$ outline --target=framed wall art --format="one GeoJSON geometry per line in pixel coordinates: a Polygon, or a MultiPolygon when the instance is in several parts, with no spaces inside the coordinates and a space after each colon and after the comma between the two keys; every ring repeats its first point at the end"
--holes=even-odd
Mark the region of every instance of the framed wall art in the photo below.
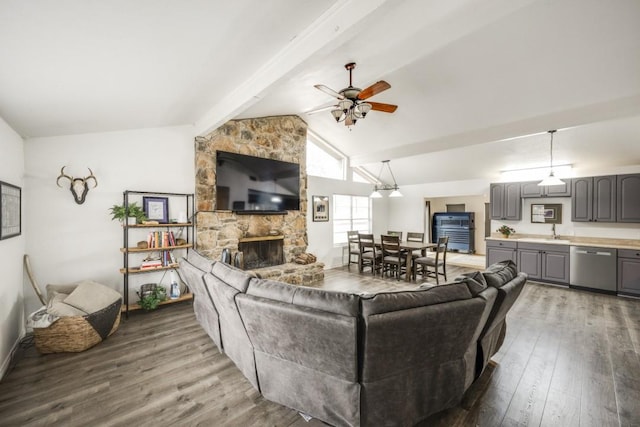
{"type": "Polygon", "coordinates": [[[312,205],[313,213],[312,220],[315,222],[329,222],[329,197],[325,196],[312,196],[312,205]]]}
{"type": "Polygon", "coordinates": [[[0,181],[0,240],[18,236],[21,234],[21,188],[17,186],[0,181]]]}
{"type": "Polygon", "coordinates": [[[562,204],[531,204],[531,223],[541,223],[562,224],[562,204]]]}
{"type": "Polygon", "coordinates": [[[164,197],[148,197],[144,196],[143,199],[143,209],[148,220],[153,221],[157,221],[160,223],[164,224],[169,222],[168,207],[168,198],[164,197]]]}

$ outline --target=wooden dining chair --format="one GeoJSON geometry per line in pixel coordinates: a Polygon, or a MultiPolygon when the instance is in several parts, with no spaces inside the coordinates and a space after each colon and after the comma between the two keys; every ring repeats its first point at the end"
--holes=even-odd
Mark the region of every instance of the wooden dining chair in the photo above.
{"type": "Polygon", "coordinates": [[[360,233],[358,234],[359,248],[359,272],[362,273],[365,267],[370,267],[372,275],[375,275],[376,271],[382,267],[382,253],[377,250],[373,234],[360,233]]]}
{"type": "Polygon", "coordinates": [[[387,231],[387,235],[392,236],[397,236],[399,237],[399,241],[403,241],[403,232],[401,231],[387,231]]]}
{"type": "Polygon", "coordinates": [[[383,272],[390,272],[399,280],[401,275],[406,272],[406,258],[407,254],[400,249],[400,240],[399,236],[391,235],[381,235],[382,258],[383,272]]]}
{"type": "Polygon", "coordinates": [[[435,257],[431,257],[427,256],[423,257],[419,257],[413,260],[413,277],[415,281],[418,272],[421,274],[423,279],[429,276],[435,277],[436,281],[436,284],[439,284],[439,276],[443,275],[446,283],[447,278],[446,273],[446,258],[448,242],[448,236],[439,237],[435,251],[435,257]],[[429,269],[433,267],[433,271],[429,269]]]}
{"type": "MultiPolygon", "coordinates": [[[[408,232],[407,235],[407,242],[415,242],[424,243],[424,237],[425,233],[419,232],[408,232]]],[[[422,250],[414,250],[411,254],[412,258],[415,259],[419,257],[424,256],[422,252],[422,250]]]]}
{"type": "Polygon", "coordinates": [[[360,253],[358,232],[359,231],[353,230],[351,231],[347,231],[348,237],[348,269],[352,263],[360,265],[359,264],[360,253]]]}

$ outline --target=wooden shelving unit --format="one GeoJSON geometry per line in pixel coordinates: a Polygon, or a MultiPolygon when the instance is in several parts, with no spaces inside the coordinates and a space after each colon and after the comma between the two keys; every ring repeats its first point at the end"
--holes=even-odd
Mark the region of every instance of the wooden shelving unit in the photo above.
{"type": "MultiPolygon", "coordinates": [[[[171,257],[165,252],[186,251],[193,248],[194,234],[194,224],[190,222],[169,222],[171,223],[137,224],[123,224],[123,246],[119,249],[123,256],[123,267],[119,270],[123,277],[123,283],[124,303],[121,309],[127,318],[129,310],[137,310],[141,307],[136,303],[129,303],[129,276],[133,275],[157,273],[180,268],[178,264],[173,262],[168,265],[167,261],[177,260],[177,255],[171,257]],[[187,242],[180,245],[166,245],[168,240],[164,239],[165,246],[141,248],[129,246],[129,239],[137,235],[141,236],[140,230],[160,230],[167,232],[180,229],[186,231],[183,236],[177,235],[187,242]],[[142,259],[140,255],[152,252],[160,252],[164,265],[160,267],[140,269],[142,259]]],[[[194,194],[135,191],[128,190],[123,192],[123,206],[128,207],[133,195],[134,201],[146,197],[171,199],[172,203],[185,203],[179,210],[185,212],[188,218],[194,217],[195,207],[194,194]]],[[[169,304],[193,299],[193,294],[187,293],[176,299],[169,299],[161,303],[161,305],[169,304]]],[[[176,236],[169,236],[169,242],[174,243],[171,239],[176,236]]]]}
{"type": "MultiPolygon", "coordinates": [[[[185,294],[180,296],[179,298],[175,299],[168,299],[164,301],[159,303],[159,305],[165,305],[175,303],[192,300],[193,298],[193,294],[191,293],[187,293],[185,294]]],[[[133,311],[142,309],[139,304],[135,303],[129,305],[128,311],[133,311]]],[[[125,312],[127,311],[125,306],[123,305],[121,309],[121,312],[125,312]]]]}

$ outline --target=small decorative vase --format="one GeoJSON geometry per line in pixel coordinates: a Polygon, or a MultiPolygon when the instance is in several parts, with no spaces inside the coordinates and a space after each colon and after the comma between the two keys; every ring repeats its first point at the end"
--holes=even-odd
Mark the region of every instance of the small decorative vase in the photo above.
{"type": "Polygon", "coordinates": [[[509,238],[509,234],[503,234],[504,239],[505,238],[509,238]]]}

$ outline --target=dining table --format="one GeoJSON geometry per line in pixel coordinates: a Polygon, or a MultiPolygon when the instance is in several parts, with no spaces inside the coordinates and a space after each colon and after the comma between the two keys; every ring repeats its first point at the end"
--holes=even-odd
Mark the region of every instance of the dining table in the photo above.
{"type": "MultiPolygon", "coordinates": [[[[411,279],[412,275],[412,259],[411,254],[413,251],[420,250],[422,256],[426,256],[427,249],[437,247],[437,243],[422,242],[414,241],[400,241],[400,250],[406,250],[408,253],[406,257],[406,275],[405,279],[408,283],[411,279]]],[[[380,239],[375,239],[374,242],[378,248],[382,247],[380,239]]]]}

